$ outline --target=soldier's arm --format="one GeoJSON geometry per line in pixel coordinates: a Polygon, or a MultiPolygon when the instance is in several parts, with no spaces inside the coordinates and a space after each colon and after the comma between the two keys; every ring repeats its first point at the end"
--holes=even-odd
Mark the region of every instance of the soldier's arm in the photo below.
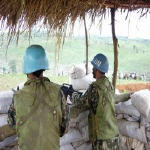
{"type": "Polygon", "coordinates": [[[87,90],[84,95],[81,96],[81,95],[77,93],[73,93],[72,98],[72,105],[70,107],[70,118],[75,118],[82,112],[89,109],[88,100],[87,98],[88,92],[87,90]]]}
{"type": "Polygon", "coordinates": [[[83,108],[84,108],[88,109],[89,105],[88,101],[89,89],[82,95],[81,95],[75,92],[75,94],[74,92],[72,96],[73,106],[71,107],[76,107],[80,109],[83,108]]]}
{"type": "Polygon", "coordinates": [[[60,97],[61,101],[61,106],[62,116],[62,120],[60,126],[60,136],[64,136],[63,135],[65,132],[68,126],[69,120],[69,106],[67,104],[66,99],[62,91],[60,95],[61,95],[61,99],[60,97]]]}
{"type": "Polygon", "coordinates": [[[10,127],[14,129],[16,128],[16,111],[14,107],[14,100],[12,100],[12,103],[9,108],[8,113],[8,117],[7,121],[10,127]]]}
{"type": "Polygon", "coordinates": [[[85,94],[80,96],[79,93],[77,96],[73,96],[73,102],[74,106],[79,107],[79,108],[82,107],[82,108],[84,107],[88,109],[92,107],[91,106],[94,108],[97,107],[98,101],[98,94],[97,87],[95,85],[91,84],[88,89],[85,93],[85,94]]]}
{"type": "Polygon", "coordinates": [[[98,104],[98,94],[96,89],[94,85],[93,87],[93,84],[91,84],[87,91],[86,91],[84,95],[80,96],[79,94],[75,93],[75,96],[74,94],[72,98],[73,100],[73,104],[70,109],[70,117],[73,118],[77,117],[78,115],[79,114],[84,111],[87,110],[92,109],[93,112],[95,112],[98,104]]]}
{"type": "Polygon", "coordinates": [[[19,84],[17,87],[12,89],[13,93],[14,92],[13,96],[12,103],[9,108],[8,113],[8,117],[7,121],[10,127],[14,129],[16,128],[16,112],[14,104],[15,98],[15,93],[21,89],[22,87],[23,89],[23,85],[20,86],[22,86],[20,89],[19,84]]]}
{"type": "Polygon", "coordinates": [[[96,113],[96,111],[98,104],[99,97],[98,92],[98,87],[97,89],[96,85],[92,84],[90,87],[89,91],[90,93],[88,98],[88,102],[90,106],[91,111],[94,113],[96,113]]]}

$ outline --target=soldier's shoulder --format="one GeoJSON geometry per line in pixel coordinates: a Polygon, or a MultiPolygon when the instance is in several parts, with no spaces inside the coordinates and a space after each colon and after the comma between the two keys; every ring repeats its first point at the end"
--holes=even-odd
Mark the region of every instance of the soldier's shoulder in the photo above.
{"type": "Polygon", "coordinates": [[[98,86],[99,86],[97,81],[95,81],[91,83],[90,88],[98,88],[98,86]]]}
{"type": "Polygon", "coordinates": [[[50,81],[49,86],[51,89],[60,90],[61,85],[58,84],[50,81]]]}
{"type": "Polygon", "coordinates": [[[23,98],[24,96],[31,95],[31,96],[35,94],[35,93],[32,86],[28,85],[26,85],[21,89],[17,90],[14,94],[14,98],[21,97],[23,98]]]}
{"type": "Polygon", "coordinates": [[[92,87],[93,86],[97,86],[97,81],[93,81],[90,85],[92,87]]]}
{"type": "Polygon", "coordinates": [[[93,91],[97,91],[98,87],[97,82],[95,81],[91,83],[88,90],[89,92],[93,91]]]}
{"type": "Polygon", "coordinates": [[[94,82],[93,85],[94,88],[102,91],[106,91],[110,88],[108,87],[112,87],[111,83],[107,77],[106,77],[99,79],[94,82]]]}
{"type": "Polygon", "coordinates": [[[43,79],[47,86],[48,86],[55,89],[59,89],[60,87],[60,85],[51,81],[49,78],[45,77],[43,77],[43,79]]]}
{"type": "Polygon", "coordinates": [[[15,92],[14,95],[15,98],[21,96],[23,96],[25,92],[26,94],[28,90],[26,87],[23,87],[23,88],[15,92]]]}

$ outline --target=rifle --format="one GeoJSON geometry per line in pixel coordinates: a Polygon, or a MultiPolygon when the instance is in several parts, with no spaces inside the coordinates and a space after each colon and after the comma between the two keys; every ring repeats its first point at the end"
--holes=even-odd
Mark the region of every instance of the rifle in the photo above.
{"type": "Polygon", "coordinates": [[[61,89],[64,94],[66,99],[67,99],[68,95],[69,95],[71,98],[73,93],[78,93],[76,94],[82,95],[82,93],[77,91],[73,89],[72,85],[64,83],[63,84],[61,87],[61,89]]]}

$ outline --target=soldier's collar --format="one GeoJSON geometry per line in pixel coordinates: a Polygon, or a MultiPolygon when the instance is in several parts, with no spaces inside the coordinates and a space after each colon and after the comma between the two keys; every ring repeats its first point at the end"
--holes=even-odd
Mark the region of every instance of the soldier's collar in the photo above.
{"type": "Polygon", "coordinates": [[[30,79],[29,78],[25,84],[26,85],[28,85],[32,83],[40,83],[42,81],[49,81],[50,83],[50,80],[46,77],[40,77],[42,78],[31,79],[33,80],[30,79]]]}

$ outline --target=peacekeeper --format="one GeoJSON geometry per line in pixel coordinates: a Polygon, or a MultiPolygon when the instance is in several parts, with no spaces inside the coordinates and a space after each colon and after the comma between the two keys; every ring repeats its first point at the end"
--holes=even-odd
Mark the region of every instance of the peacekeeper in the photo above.
{"type": "Polygon", "coordinates": [[[91,84],[88,89],[83,96],[79,97],[80,96],[74,95],[72,97],[74,102],[74,106],[72,108],[84,110],[89,109],[88,123],[89,137],[89,138],[92,143],[92,149],[95,150],[119,150],[119,133],[117,124],[117,120],[115,116],[115,111],[114,104],[115,106],[114,95],[114,89],[112,85],[108,79],[104,74],[108,72],[109,64],[108,60],[106,56],[100,53],[94,57],[94,58],[91,63],[93,66],[93,77],[97,80],[91,84]]]}
{"type": "Polygon", "coordinates": [[[47,78],[43,76],[43,72],[48,69],[48,60],[45,51],[43,47],[39,45],[32,45],[27,48],[24,56],[23,71],[27,76],[27,81],[24,85],[24,88],[16,92],[14,98],[14,106],[12,104],[8,114],[9,118],[9,123],[14,127],[16,122],[16,132],[17,130],[19,149],[22,150],[60,150],[59,141],[59,137],[63,135],[65,131],[66,127],[68,123],[68,116],[66,102],[65,98],[60,90],[60,86],[52,82],[47,78]],[[16,113],[16,118],[15,116],[16,113]]]}

